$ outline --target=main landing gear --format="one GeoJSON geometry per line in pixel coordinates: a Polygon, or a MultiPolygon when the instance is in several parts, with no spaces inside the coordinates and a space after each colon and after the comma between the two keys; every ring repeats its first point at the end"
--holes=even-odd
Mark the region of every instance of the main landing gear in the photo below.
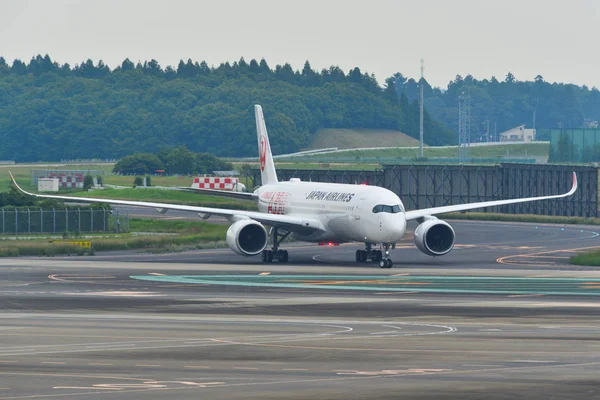
{"type": "Polygon", "coordinates": [[[381,268],[390,268],[394,265],[390,257],[390,244],[383,244],[384,251],[380,250],[376,250],[372,249],[372,245],[369,243],[365,243],[365,250],[356,250],[356,262],[365,263],[369,262],[369,261],[377,263],[381,268]]]}
{"type": "Polygon", "coordinates": [[[280,235],[277,228],[271,228],[270,235],[272,246],[270,250],[265,249],[262,253],[262,261],[266,263],[270,263],[275,260],[281,263],[288,263],[288,250],[279,250],[279,245],[290,235],[290,231],[280,235]]]}

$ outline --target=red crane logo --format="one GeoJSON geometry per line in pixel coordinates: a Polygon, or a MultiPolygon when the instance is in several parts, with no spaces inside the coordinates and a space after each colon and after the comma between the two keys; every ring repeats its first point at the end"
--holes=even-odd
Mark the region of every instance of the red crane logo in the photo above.
{"type": "Polygon", "coordinates": [[[265,136],[263,135],[262,134],[260,141],[259,151],[260,167],[261,171],[265,172],[264,171],[266,160],[266,149],[267,145],[265,136]]]}

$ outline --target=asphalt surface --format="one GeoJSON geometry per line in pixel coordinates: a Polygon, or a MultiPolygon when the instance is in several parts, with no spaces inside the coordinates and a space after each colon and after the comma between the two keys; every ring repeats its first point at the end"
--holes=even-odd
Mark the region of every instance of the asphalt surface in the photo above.
{"type": "Polygon", "coordinates": [[[260,260],[243,258],[221,249],[170,254],[108,253],[85,257],[0,259],[0,399],[306,399],[481,399],[600,399],[600,269],[570,266],[567,259],[578,250],[600,246],[600,238],[593,228],[542,225],[454,222],[458,244],[451,254],[437,258],[426,257],[413,247],[409,237],[393,251],[394,269],[354,263],[356,244],[328,247],[289,244],[290,264],[262,264],[260,260]]]}

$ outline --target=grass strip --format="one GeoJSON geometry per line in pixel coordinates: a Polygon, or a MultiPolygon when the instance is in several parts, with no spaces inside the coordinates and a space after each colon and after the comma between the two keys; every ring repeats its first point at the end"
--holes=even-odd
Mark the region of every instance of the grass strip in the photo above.
{"type": "Polygon", "coordinates": [[[600,250],[596,250],[594,251],[580,254],[575,256],[570,259],[570,263],[575,265],[586,266],[600,266],[600,250]]]}
{"type": "Polygon", "coordinates": [[[151,232],[160,234],[145,236],[138,236],[130,234],[123,234],[117,237],[96,238],[92,240],[93,249],[85,249],[65,242],[71,240],[83,240],[78,238],[66,238],[65,241],[55,240],[51,242],[46,238],[27,240],[12,240],[0,241],[0,257],[74,255],[93,254],[98,251],[145,249],[154,252],[171,252],[195,249],[223,247],[225,235],[229,226],[217,224],[212,224],[200,221],[171,220],[131,219],[129,227],[134,232],[151,232]]]}
{"type": "Polygon", "coordinates": [[[251,202],[238,201],[215,196],[206,195],[190,192],[172,190],[154,189],[106,189],[90,192],[80,192],[68,194],[71,196],[78,197],[89,197],[103,199],[112,199],[166,203],[219,208],[223,208],[243,210],[256,210],[256,205],[251,202]]]}
{"type": "Polygon", "coordinates": [[[492,213],[471,212],[467,213],[451,213],[443,214],[439,216],[442,219],[465,220],[497,221],[514,222],[544,223],[578,225],[600,225],[600,218],[569,217],[561,216],[550,216],[527,214],[510,214],[492,213]]]}

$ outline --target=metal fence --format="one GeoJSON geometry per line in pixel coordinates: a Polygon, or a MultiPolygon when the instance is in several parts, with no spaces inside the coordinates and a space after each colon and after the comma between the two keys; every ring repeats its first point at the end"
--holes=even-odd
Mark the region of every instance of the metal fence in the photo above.
{"type": "MultiPolygon", "coordinates": [[[[583,166],[524,164],[501,164],[490,166],[455,165],[383,165],[379,171],[317,169],[313,170],[299,169],[281,169],[277,171],[279,179],[299,178],[304,181],[375,185],[387,188],[399,196],[408,210],[466,203],[523,197],[542,196],[567,192],[572,184],[571,175],[572,171],[577,172],[579,188],[575,195],[568,198],[487,208],[481,211],[517,214],[530,214],[593,217],[599,216],[599,179],[598,168],[583,166]]],[[[249,170],[245,176],[247,187],[252,188],[260,185],[260,170],[249,170]]]]}
{"type": "Polygon", "coordinates": [[[1,208],[0,213],[0,225],[2,234],[27,234],[50,233],[55,234],[97,232],[127,232],[129,228],[129,215],[105,209],[78,208],[74,209],[49,209],[31,208],[9,209],[1,208]]]}

